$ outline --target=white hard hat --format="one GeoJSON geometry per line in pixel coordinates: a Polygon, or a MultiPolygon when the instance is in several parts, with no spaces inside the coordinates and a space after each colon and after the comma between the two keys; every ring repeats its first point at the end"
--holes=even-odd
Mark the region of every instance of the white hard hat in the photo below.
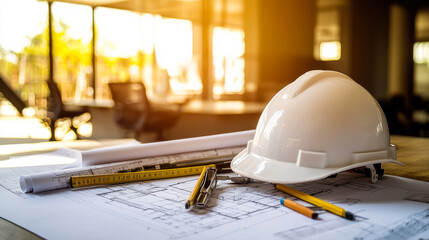
{"type": "Polygon", "coordinates": [[[296,183],[322,179],[343,171],[355,168],[388,162],[401,163],[396,160],[396,147],[390,143],[390,137],[387,123],[384,113],[376,100],[362,87],[346,75],[332,71],[321,71],[317,70],[305,73],[274,96],[264,110],[259,120],[253,140],[249,141],[247,147],[232,160],[231,167],[234,172],[242,176],[273,183],[296,183]]]}

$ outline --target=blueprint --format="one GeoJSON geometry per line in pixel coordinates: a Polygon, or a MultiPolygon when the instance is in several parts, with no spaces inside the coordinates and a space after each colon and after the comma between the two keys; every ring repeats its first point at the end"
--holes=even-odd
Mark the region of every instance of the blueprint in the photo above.
{"type": "Polygon", "coordinates": [[[93,149],[84,151],[80,151],[72,149],[58,149],[57,151],[21,157],[12,157],[6,161],[0,162],[0,168],[9,166],[13,166],[15,162],[22,166],[34,163],[61,162],[68,165],[59,170],[50,170],[43,172],[38,172],[30,171],[30,174],[23,174],[20,179],[20,184],[22,191],[38,193],[46,191],[70,187],[69,182],[71,176],[113,173],[121,171],[141,170],[148,166],[155,166],[158,168],[164,164],[175,165],[176,168],[180,165],[188,165],[198,160],[198,164],[206,164],[212,161],[216,158],[217,163],[221,160],[230,160],[243,149],[248,141],[253,138],[254,130],[238,132],[221,134],[165,141],[140,144],[136,141],[132,143],[93,149]]]}
{"type": "Polygon", "coordinates": [[[379,239],[429,239],[429,183],[391,176],[385,176],[375,184],[371,184],[368,177],[354,173],[341,173],[337,177],[313,182],[287,185],[335,204],[358,216],[357,221],[350,221],[329,213],[321,213],[315,221],[287,208],[280,204],[280,198],[285,197],[290,198],[304,205],[309,205],[275,189],[271,183],[256,182],[245,184],[236,184],[229,181],[219,181],[208,203],[207,208],[201,209],[195,208],[185,209],[185,201],[193,188],[198,176],[133,183],[75,190],[63,189],[38,193],[24,193],[19,186],[19,176],[53,170],[59,166],[38,166],[34,167],[16,167],[0,168],[0,216],[25,228],[47,239],[264,239],[352,239],[356,240],[379,239]]]}
{"type": "MultiPolygon", "coordinates": [[[[67,167],[43,172],[33,173],[29,175],[22,175],[20,178],[20,184],[22,191],[27,192],[34,192],[34,193],[70,187],[70,180],[71,176],[88,175],[116,173],[134,171],[141,171],[149,167],[160,168],[161,165],[173,165],[177,167],[185,166],[197,162],[201,164],[229,162],[237,154],[245,148],[243,145],[238,147],[232,147],[194,152],[182,153],[138,159],[130,161],[121,161],[119,162],[71,168],[67,164],[67,167]]],[[[12,161],[18,162],[30,159],[34,161],[45,159],[49,157],[58,159],[65,158],[77,158],[80,153],[76,150],[61,149],[52,153],[48,153],[29,156],[8,160],[8,165],[12,161]]],[[[0,162],[0,167],[6,162],[0,162]]]]}

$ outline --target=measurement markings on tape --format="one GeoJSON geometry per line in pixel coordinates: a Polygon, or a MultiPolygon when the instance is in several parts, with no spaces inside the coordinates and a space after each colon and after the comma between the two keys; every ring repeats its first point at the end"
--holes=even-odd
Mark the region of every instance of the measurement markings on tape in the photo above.
{"type": "Polygon", "coordinates": [[[150,180],[162,179],[178,177],[185,176],[196,175],[200,174],[204,167],[215,167],[214,163],[213,165],[196,166],[192,167],[174,168],[169,169],[153,170],[135,172],[117,173],[107,174],[93,175],[71,176],[71,188],[77,188],[94,186],[116,184],[132,182],[150,180]]]}

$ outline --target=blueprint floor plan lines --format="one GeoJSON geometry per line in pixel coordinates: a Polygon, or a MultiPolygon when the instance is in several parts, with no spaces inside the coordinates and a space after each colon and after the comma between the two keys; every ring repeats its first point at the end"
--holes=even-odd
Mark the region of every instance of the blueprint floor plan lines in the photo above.
{"type": "Polygon", "coordinates": [[[358,204],[363,201],[357,198],[346,198],[335,202],[332,203],[336,204],[341,203],[346,205],[349,206],[356,204],[358,204]]]}
{"type": "MultiPolygon", "coordinates": [[[[388,226],[375,225],[367,226],[361,226],[362,232],[357,235],[354,239],[365,240],[372,240],[376,239],[387,240],[399,240],[406,239],[410,238],[414,236],[418,236],[423,233],[429,230],[429,208],[425,210],[411,215],[404,219],[402,219],[388,226]]],[[[429,237],[429,235],[421,235],[424,236],[429,237]]]]}
{"type": "MultiPolygon", "coordinates": [[[[402,236],[414,240],[429,236],[428,219],[429,204],[427,202],[429,183],[389,176],[374,184],[370,183],[367,177],[354,173],[339,174],[336,178],[300,184],[293,184],[289,186],[335,204],[364,218],[354,221],[347,220],[330,213],[321,213],[316,221],[279,204],[282,197],[293,198],[276,189],[273,184],[256,181],[248,184],[236,184],[229,181],[218,181],[206,208],[201,209],[197,208],[185,209],[185,201],[194,187],[198,176],[192,176],[105,186],[75,190],[63,189],[38,193],[23,193],[19,186],[19,176],[36,170],[32,168],[0,168],[0,216],[28,229],[45,238],[52,239],[139,239],[143,235],[148,239],[196,239],[201,240],[258,239],[344,239],[363,240],[387,237],[395,240],[402,236]]],[[[38,168],[38,172],[50,170],[46,165],[44,169],[38,168]]]]}
{"type": "Polygon", "coordinates": [[[362,175],[358,175],[352,178],[347,178],[345,179],[340,176],[333,178],[328,178],[323,180],[312,182],[312,184],[305,183],[295,184],[291,184],[290,186],[296,189],[304,192],[311,195],[317,195],[317,196],[329,193],[333,190],[339,188],[343,188],[349,191],[367,191],[365,192],[377,191],[378,187],[374,184],[370,185],[368,178],[362,175]]]}
{"type": "Polygon", "coordinates": [[[412,193],[404,199],[409,200],[413,201],[429,203],[429,193],[412,193]]]}
{"type": "Polygon", "coordinates": [[[312,184],[311,185],[303,183],[299,184],[291,184],[290,187],[306,193],[306,194],[313,195],[318,195],[326,193],[329,193],[336,187],[319,181],[317,182],[315,182],[312,184]]]}
{"type": "MultiPolygon", "coordinates": [[[[276,236],[282,239],[287,240],[293,240],[304,239],[322,235],[327,232],[333,231],[337,231],[341,228],[347,227],[351,224],[355,224],[353,222],[342,219],[333,219],[326,221],[320,222],[316,222],[315,224],[303,226],[292,229],[274,234],[276,236]]],[[[324,238],[318,238],[321,239],[326,239],[324,238]]]]}
{"type": "Polygon", "coordinates": [[[189,210],[184,209],[184,203],[192,188],[195,183],[195,178],[184,179],[179,183],[173,183],[167,187],[158,185],[165,185],[165,181],[157,181],[147,182],[143,184],[127,184],[121,185],[121,190],[114,188],[110,191],[105,191],[96,195],[103,198],[110,204],[124,209],[130,209],[149,221],[156,222],[158,226],[164,226],[166,231],[168,230],[174,238],[211,229],[251,216],[262,214],[266,212],[280,207],[278,199],[269,194],[269,192],[276,192],[272,184],[261,184],[256,187],[243,187],[243,186],[220,183],[213,193],[206,209],[193,208],[189,210]],[[233,194],[229,197],[231,188],[235,188],[233,194]]]}
{"type": "Polygon", "coordinates": [[[23,192],[19,189],[19,185],[16,180],[16,173],[11,170],[7,169],[5,169],[2,172],[1,176],[0,174],[0,186],[14,194],[20,194],[23,192]]]}
{"type": "Polygon", "coordinates": [[[377,190],[377,186],[375,184],[369,185],[365,183],[366,182],[364,181],[368,179],[363,178],[361,182],[351,181],[339,181],[334,184],[336,187],[340,187],[340,186],[349,188],[353,190],[360,191],[368,191],[366,192],[377,190]]]}

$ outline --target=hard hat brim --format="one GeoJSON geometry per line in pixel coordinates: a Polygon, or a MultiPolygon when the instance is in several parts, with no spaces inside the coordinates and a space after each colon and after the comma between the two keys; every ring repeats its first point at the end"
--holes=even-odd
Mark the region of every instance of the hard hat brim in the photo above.
{"type": "Polygon", "coordinates": [[[237,155],[231,162],[231,169],[237,174],[246,177],[266,182],[284,184],[289,184],[313,181],[323,179],[335,174],[352,169],[379,163],[395,163],[400,165],[404,165],[400,162],[393,159],[380,159],[361,162],[342,167],[324,168],[313,168],[298,166],[294,163],[278,161],[266,158],[249,153],[248,149],[245,149],[237,155]]]}

